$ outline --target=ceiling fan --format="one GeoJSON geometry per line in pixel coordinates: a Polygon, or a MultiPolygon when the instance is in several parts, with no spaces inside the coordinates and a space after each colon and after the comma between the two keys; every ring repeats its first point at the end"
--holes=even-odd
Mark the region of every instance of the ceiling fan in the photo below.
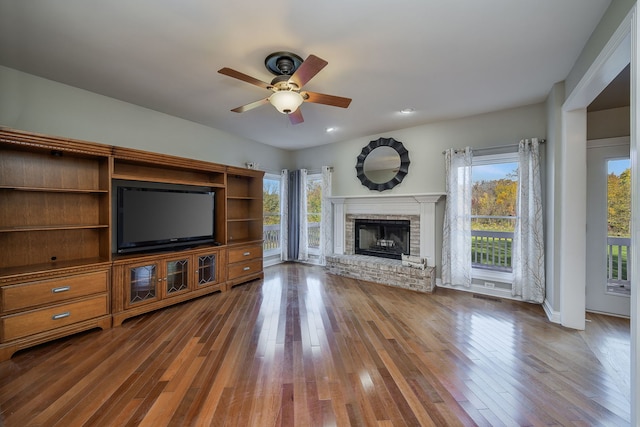
{"type": "Polygon", "coordinates": [[[304,102],[316,103],[345,108],[349,106],[351,99],[347,98],[306,91],[302,91],[302,87],[329,63],[314,55],[310,55],[303,61],[300,56],[289,52],[276,52],[267,56],[265,60],[265,67],[276,76],[270,84],[229,68],[221,68],[218,72],[233,78],[273,91],[269,97],[232,109],[233,112],[241,113],[270,103],[280,112],[288,115],[291,123],[295,125],[304,121],[301,111],[298,107],[304,102]]]}

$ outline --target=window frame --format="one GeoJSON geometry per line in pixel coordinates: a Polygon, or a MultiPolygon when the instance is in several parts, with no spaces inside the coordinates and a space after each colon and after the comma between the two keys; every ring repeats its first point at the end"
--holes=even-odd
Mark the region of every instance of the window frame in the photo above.
{"type": "MultiPolygon", "coordinates": [[[[613,283],[609,283],[609,269],[612,255],[609,252],[609,237],[614,237],[607,234],[607,265],[605,268],[607,272],[607,278],[604,284],[604,290],[606,295],[627,298],[631,297],[630,287],[631,285],[631,277],[630,264],[631,256],[629,256],[630,250],[631,229],[631,225],[629,225],[629,245],[627,248],[626,274],[628,283],[625,285],[623,290],[617,289],[613,287],[613,283]]],[[[606,168],[606,174],[607,180],[610,173],[610,162],[624,160],[629,162],[629,170],[631,167],[631,156],[613,156],[605,158],[606,168]]],[[[608,205],[610,195],[608,181],[606,187],[606,201],[608,205]]],[[[609,219],[609,215],[607,213],[605,226],[608,228],[609,219]]],[[[630,179],[633,180],[633,174],[630,179]]]]}
{"type": "MultiPolygon", "coordinates": [[[[279,236],[278,248],[266,250],[263,246],[263,258],[266,258],[272,256],[280,255],[282,250],[282,231],[280,231],[279,236]]],[[[281,197],[281,179],[280,175],[273,174],[269,173],[265,173],[263,180],[263,195],[264,193],[264,183],[267,181],[275,181],[277,184],[279,197],[281,197]]],[[[279,222],[281,228],[282,226],[282,206],[279,200],[279,214],[280,220],[279,222]]],[[[266,224],[264,221],[264,219],[266,212],[264,209],[264,200],[263,203],[263,238],[266,224]]]]}
{"type": "MultiPolygon", "coordinates": [[[[307,189],[307,209],[308,207],[308,190],[310,181],[317,181],[322,192],[322,173],[308,173],[306,181],[307,189]]],[[[320,257],[320,247],[316,248],[309,246],[309,242],[307,238],[307,249],[308,255],[312,255],[314,257],[320,257]]],[[[323,223],[322,222],[322,208],[320,208],[320,212],[306,212],[307,216],[307,237],[309,234],[309,223],[308,218],[310,214],[316,214],[320,216],[319,224],[323,223]]],[[[321,193],[321,205],[323,196],[321,193]]]]}
{"type": "MultiPolygon", "coordinates": [[[[513,163],[520,164],[518,153],[516,152],[510,152],[508,153],[481,155],[474,155],[472,159],[472,168],[471,175],[473,180],[473,167],[478,166],[482,166],[494,164],[513,163]]],[[[512,284],[513,282],[514,275],[513,271],[509,272],[493,270],[482,268],[472,267],[471,276],[472,274],[472,279],[483,281],[492,281],[512,284]]],[[[513,219],[517,219],[516,215],[513,219]]]]}

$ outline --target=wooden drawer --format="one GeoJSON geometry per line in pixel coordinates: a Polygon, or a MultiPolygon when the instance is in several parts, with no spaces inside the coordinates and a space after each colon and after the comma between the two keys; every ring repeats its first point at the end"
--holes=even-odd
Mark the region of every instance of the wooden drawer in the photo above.
{"type": "Polygon", "coordinates": [[[49,304],[59,303],[70,299],[94,294],[107,292],[108,286],[108,270],[85,274],[58,278],[50,280],[12,285],[3,287],[0,291],[0,301],[2,301],[2,312],[6,312],[49,304]]]}
{"type": "Polygon", "coordinates": [[[242,247],[229,249],[228,254],[228,263],[231,264],[245,261],[253,259],[262,258],[262,247],[261,243],[256,245],[246,246],[242,247]]]}
{"type": "Polygon", "coordinates": [[[87,320],[108,314],[108,302],[107,295],[100,295],[95,297],[72,303],[58,305],[54,307],[50,307],[26,312],[19,314],[6,316],[1,319],[1,333],[2,341],[4,342],[20,338],[87,320]]]}
{"type": "Polygon", "coordinates": [[[233,264],[228,266],[228,279],[234,279],[243,276],[258,272],[262,270],[262,258],[242,263],[233,264]]]}

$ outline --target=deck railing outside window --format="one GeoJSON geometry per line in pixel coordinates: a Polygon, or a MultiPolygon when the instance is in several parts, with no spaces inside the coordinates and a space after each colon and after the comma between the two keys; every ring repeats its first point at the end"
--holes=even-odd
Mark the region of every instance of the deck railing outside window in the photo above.
{"type": "MultiPolygon", "coordinates": [[[[266,251],[280,249],[280,224],[275,224],[273,225],[265,225],[263,229],[263,250],[266,251]]],[[[315,222],[313,223],[308,223],[308,246],[312,249],[319,249],[320,245],[320,223],[315,222]]]]}
{"type": "Polygon", "coordinates": [[[512,251],[513,236],[513,232],[478,230],[472,230],[472,247],[471,249],[472,263],[473,268],[480,268],[492,270],[512,272],[512,259],[511,255],[512,251]]]}
{"type": "Polygon", "coordinates": [[[280,219],[279,215],[275,215],[265,214],[264,219],[265,224],[263,228],[263,249],[265,252],[268,251],[276,250],[280,248],[280,223],[272,224],[266,224],[269,222],[274,222],[273,217],[277,217],[278,223],[280,219]],[[270,221],[268,221],[268,217],[272,217],[270,221]]]}
{"type": "Polygon", "coordinates": [[[311,249],[320,249],[320,222],[310,222],[307,224],[308,232],[308,247],[311,249]]]}
{"type": "Polygon", "coordinates": [[[498,216],[472,215],[472,229],[471,234],[472,240],[471,247],[472,267],[497,271],[508,272],[512,272],[512,249],[515,221],[516,218],[512,216],[498,216]]]}
{"type": "Polygon", "coordinates": [[[630,238],[609,236],[607,240],[607,291],[612,292],[630,295],[630,272],[628,262],[631,256],[630,238]]]}

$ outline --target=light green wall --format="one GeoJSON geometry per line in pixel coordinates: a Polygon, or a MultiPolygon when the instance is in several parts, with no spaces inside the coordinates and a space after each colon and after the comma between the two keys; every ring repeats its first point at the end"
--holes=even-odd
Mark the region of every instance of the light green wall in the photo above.
{"type": "Polygon", "coordinates": [[[554,85],[546,101],[547,123],[548,130],[545,151],[545,190],[544,194],[545,210],[545,236],[546,302],[551,311],[558,312],[560,308],[560,286],[555,284],[560,283],[559,276],[559,269],[555,269],[555,265],[559,265],[560,239],[555,235],[560,233],[557,228],[560,223],[560,216],[556,206],[561,206],[562,200],[560,189],[556,185],[556,179],[561,167],[561,142],[562,138],[561,127],[561,108],[565,98],[565,86],[563,81],[554,85]]]}
{"type": "Polygon", "coordinates": [[[357,178],[355,168],[357,156],[368,143],[381,137],[391,137],[401,142],[409,152],[410,161],[409,172],[402,183],[384,194],[409,194],[439,192],[444,192],[445,187],[443,151],[447,148],[469,146],[477,148],[515,144],[521,139],[534,137],[546,138],[546,106],[542,103],[533,105],[453,120],[443,121],[327,145],[296,151],[293,158],[295,168],[304,168],[317,171],[323,165],[333,166],[332,189],[334,196],[368,195],[379,193],[363,186],[357,178]]]}
{"type": "Polygon", "coordinates": [[[231,165],[244,167],[246,162],[259,159],[260,169],[279,170],[288,166],[291,159],[290,152],[248,140],[202,125],[80,89],[0,66],[0,125],[22,130],[144,150],[231,165]]]}

